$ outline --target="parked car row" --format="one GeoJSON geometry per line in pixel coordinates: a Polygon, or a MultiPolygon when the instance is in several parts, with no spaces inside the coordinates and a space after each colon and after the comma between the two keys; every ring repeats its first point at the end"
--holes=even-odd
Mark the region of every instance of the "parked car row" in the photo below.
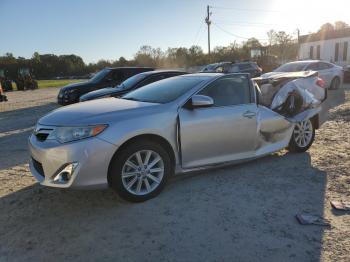
{"type": "MultiPolygon", "coordinates": [[[[293,152],[304,152],[312,145],[315,135],[315,130],[322,124],[318,116],[320,105],[326,96],[326,91],[323,87],[324,82],[317,76],[317,72],[278,74],[265,78],[253,78],[247,73],[206,73],[188,74],[178,71],[151,71],[135,75],[116,87],[88,94],[86,100],[93,100],[58,109],[39,119],[34,131],[29,140],[29,147],[31,156],[30,165],[31,172],[42,185],[60,188],[102,187],[109,186],[116,190],[119,195],[127,200],[138,202],[147,200],[159,194],[169,178],[175,173],[185,172],[249,160],[286,148],[293,152]],[[122,95],[124,86],[128,92],[122,95]],[[101,98],[107,95],[111,98],[101,98]],[[153,82],[147,84],[143,81],[153,82]]],[[[104,70],[97,78],[107,77],[104,70]]]]}
{"type": "MultiPolygon", "coordinates": [[[[160,80],[187,73],[183,71],[169,70],[155,70],[154,68],[140,67],[124,67],[122,68],[106,68],[99,72],[89,80],[84,82],[67,85],[61,89],[58,95],[58,103],[64,105],[91,100],[99,98],[110,97],[119,97],[129,92],[146,85],[160,80]]],[[[241,62],[239,63],[225,62],[210,64],[204,67],[200,72],[203,73],[247,73],[252,77],[259,77],[268,78],[274,75],[284,73],[308,71],[316,71],[325,82],[326,89],[338,89],[341,85],[344,79],[344,70],[340,67],[331,63],[317,60],[306,60],[304,61],[298,61],[285,64],[268,73],[262,74],[262,69],[254,62],[241,62]]]]}

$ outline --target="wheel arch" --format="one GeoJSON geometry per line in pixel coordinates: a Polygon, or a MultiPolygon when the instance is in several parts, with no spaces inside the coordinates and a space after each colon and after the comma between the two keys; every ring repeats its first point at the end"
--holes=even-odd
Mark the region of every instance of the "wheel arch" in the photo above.
{"type": "Polygon", "coordinates": [[[339,87],[338,85],[337,89],[340,88],[341,84],[342,84],[342,80],[341,76],[337,75],[335,75],[332,79],[330,83],[330,86],[329,86],[332,90],[333,86],[332,88],[333,82],[336,78],[337,79],[339,80],[339,87]]]}
{"type": "Polygon", "coordinates": [[[151,141],[156,143],[162,146],[169,154],[169,155],[171,162],[172,167],[175,169],[176,159],[175,153],[173,148],[168,140],[163,137],[159,135],[151,134],[140,134],[142,135],[137,135],[125,141],[116,151],[110,161],[108,168],[108,172],[107,176],[108,184],[110,184],[110,180],[109,176],[110,172],[111,164],[115,157],[121,151],[126,148],[131,144],[135,143],[139,141],[151,141]]]}
{"type": "Polygon", "coordinates": [[[319,114],[314,115],[313,118],[312,116],[310,120],[311,120],[313,125],[315,129],[319,129],[320,127],[320,123],[319,114]]]}

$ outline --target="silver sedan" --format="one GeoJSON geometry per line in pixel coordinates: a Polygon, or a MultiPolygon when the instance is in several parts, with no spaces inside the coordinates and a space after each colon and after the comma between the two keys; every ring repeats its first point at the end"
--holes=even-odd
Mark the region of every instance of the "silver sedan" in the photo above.
{"type": "Polygon", "coordinates": [[[343,81],[344,76],[344,72],[343,68],[339,66],[325,61],[317,60],[304,60],[302,61],[296,61],[284,64],[277,68],[272,72],[263,74],[262,77],[269,77],[275,74],[278,74],[282,72],[289,72],[312,71],[317,71],[319,75],[325,82],[325,86],[330,89],[336,89],[340,88],[343,81]]]}
{"type": "MultiPolygon", "coordinates": [[[[153,197],[160,193],[169,177],[173,174],[240,162],[263,156],[287,147],[293,152],[304,152],[311,146],[315,135],[315,129],[320,126],[317,108],[303,111],[303,119],[296,120],[282,115],[272,110],[266,105],[258,104],[258,88],[247,74],[194,74],[175,77],[150,84],[128,94],[121,99],[108,98],[76,104],[58,109],[41,118],[29,140],[29,146],[31,155],[30,168],[32,173],[42,185],[61,188],[76,187],[102,187],[109,186],[115,189],[121,197],[130,201],[144,201],[153,197]]],[[[316,83],[317,79],[312,78],[308,80],[316,83]]]]}

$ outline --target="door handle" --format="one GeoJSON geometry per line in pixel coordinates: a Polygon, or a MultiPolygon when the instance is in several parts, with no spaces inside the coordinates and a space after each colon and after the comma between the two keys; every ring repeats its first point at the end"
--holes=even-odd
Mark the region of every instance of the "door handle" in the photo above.
{"type": "Polygon", "coordinates": [[[256,116],[256,113],[251,111],[247,111],[243,113],[243,116],[248,118],[252,118],[256,116]]]}

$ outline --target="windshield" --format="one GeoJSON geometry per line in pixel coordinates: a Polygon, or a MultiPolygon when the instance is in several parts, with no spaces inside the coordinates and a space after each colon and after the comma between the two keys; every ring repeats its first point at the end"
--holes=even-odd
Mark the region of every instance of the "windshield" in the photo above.
{"type": "Polygon", "coordinates": [[[93,76],[89,81],[89,82],[93,82],[95,83],[100,81],[112,70],[108,69],[104,69],[100,71],[93,76]]]}
{"type": "Polygon", "coordinates": [[[146,102],[155,103],[168,103],[176,99],[194,87],[201,82],[204,81],[203,78],[187,77],[174,77],[176,78],[171,78],[158,81],[142,87],[134,91],[133,91],[122,97],[124,99],[146,102]]]}
{"type": "Polygon", "coordinates": [[[128,89],[133,87],[141,81],[146,78],[147,74],[143,73],[142,73],[135,75],[127,79],[120,84],[121,85],[115,86],[125,90],[123,89],[128,89]]]}
{"type": "Polygon", "coordinates": [[[274,70],[276,72],[293,72],[304,71],[305,66],[309,64],[305,62],[301,62],[299,63],[288,63],[281,66],[274,70]]]}

